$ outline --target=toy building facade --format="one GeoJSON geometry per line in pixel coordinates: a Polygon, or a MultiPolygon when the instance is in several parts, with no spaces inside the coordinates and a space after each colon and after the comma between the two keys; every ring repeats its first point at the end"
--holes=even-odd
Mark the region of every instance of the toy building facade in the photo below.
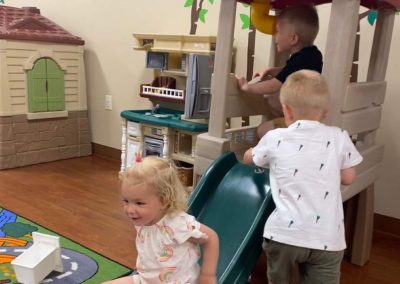
{"type": "Polygon", "coordinates": [[[0,157],[0,169],[11,168],[63,159],[91,155],[91,140],[88,117],[84,61],[84,41],[80,38],[71,34],[53,22],[40,15],[40,10],[33,7],[19,8],[0,6],[0,157]]]}

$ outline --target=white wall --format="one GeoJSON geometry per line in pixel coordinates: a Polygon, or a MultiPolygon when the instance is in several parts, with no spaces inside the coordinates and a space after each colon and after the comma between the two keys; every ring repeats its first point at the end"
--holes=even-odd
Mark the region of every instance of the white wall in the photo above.
{"type": "MultiPolygon", "coordinates": [[[[18,7],[35,6],[40,9],[42,15],[52,20],[74,34],[85,40],[85,54],[88,101],[93,142],[114,148],[120,148],[120,112],[129,109],[141,109],[150,107],[148,101],[139,97],[138,92],[140,83],[149,83],[152,79],[152,71],[144,69],[145,53],[132,50],[134,41],[131,33],[188,34],[190,27],[190,9],[183,7],[185,0],[157,0],[143,1],[121,0],[116,1],[96,0],[5,0],[6,5],[18,7]],[[104,95],[113,95],[113,110],[109,111],[104,109],[104,95]]],[[[398,173],[400,166],[400,135],[396,125],[400,120],[400,113],[397,109],[400,104],[400,98],[397,94],[400,89],[400,81],[398,77],[400,55],[394,52],[400,49],[400,16],[396,16],[395,27],[387,75],[388,87],[381,128],[378,133],[378,140],[385,144],[385,155],[381,178],[376,185],[376,212],[400,219],[400,177],[398,173]]],[[[205,24],[200,23],[197,30],[198,35],[216,35],[220,0],[213,5],[204,0],[204,8],[208,9],[205,24]]],[[[362,38],[360,57],[363,62],[360,66],[360,77],[365,78],[373,33],[373,29],[364,18],[361,24],[362,38]]],[[[246,56],[247,32],[241,29],[238,16],[235,31],[235,44],[237,48],[237,73],[245,74],[246,56]]],[[[255,59],[255,69],[258,70],[267,64],[271,37],[258,34],[257,39],[255,59]]],[[[329,4],[319,7],[321,27],[316,43],[323,52],[325,47],[329,16],[329,4]]],[[[237,13],[248,13],[248,9],[239,4],[237,13]]]]}

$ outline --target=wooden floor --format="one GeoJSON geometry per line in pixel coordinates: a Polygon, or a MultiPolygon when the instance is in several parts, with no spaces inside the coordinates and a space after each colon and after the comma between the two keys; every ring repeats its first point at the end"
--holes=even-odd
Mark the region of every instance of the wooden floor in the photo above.
{"type": "MultiPolygon", "coordinates": [[[[132,226],[125,217],[122,211],[122,202],[119,196],[119,183],[118,178],[119,162],[108,160],[95,156],[66,160],[14,169],[0,171],[0,206],[10,210],[77,242],[120,263],[130,267],[134,267],[136,252],[134,245],[134,231],[132,226]]],[[[372,253],[370,261],[362,268],[343,261],[341,283],[349,284],[360,283],[366,284],[385,283],[400,283],[400,239],[380,232],[374,232],[372,253]]]]}

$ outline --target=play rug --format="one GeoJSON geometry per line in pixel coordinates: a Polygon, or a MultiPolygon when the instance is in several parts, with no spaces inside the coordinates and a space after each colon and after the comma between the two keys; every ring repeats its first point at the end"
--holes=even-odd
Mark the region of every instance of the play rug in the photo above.
{"type": "MultiPolygon", "coordinates": [[[[64,271],[63,273],[53,272],[41,283],[62,284],[69,284],[88,283],[97,284],[131,273],[130,269],[103,256],[64,237],[60,236],[61,250],[64,271]]],[[[31,233],[35,231],[47,234],[58,236],[59,235],[12,212],[0,207],[0,284],[18,283],[13,269],[11,263],[14,258],[28,248],[32,243],[31,233]]]]}

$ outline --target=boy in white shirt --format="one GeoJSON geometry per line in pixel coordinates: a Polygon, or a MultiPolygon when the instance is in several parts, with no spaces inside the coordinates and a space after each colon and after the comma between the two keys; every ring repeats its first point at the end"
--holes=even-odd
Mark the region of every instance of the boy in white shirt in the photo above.
{"type": "Polygon", "coordinates": [[[269,131],[254,148],[247,149],[243,162],[261,167],[269,167],[271,191],[277,208],[269,217],[264,228],[264,248],[268,261],[267,272],[269,283],[289,283],[291,269],[295,264],[299,265],[301,283],[340,283],[340,265],[345,247],[344,222],[340,185],[353,183],[356,173],[353,167],[361,162],[362,158],[352,142],[347,132],[336,127],[324,125],[321,121],[325,118],[330,104],[328,85],[322,76],[315,71],[301,70],[290,75],[282,87],[280,97],[287,128],[280,128],[269,131]]]}

